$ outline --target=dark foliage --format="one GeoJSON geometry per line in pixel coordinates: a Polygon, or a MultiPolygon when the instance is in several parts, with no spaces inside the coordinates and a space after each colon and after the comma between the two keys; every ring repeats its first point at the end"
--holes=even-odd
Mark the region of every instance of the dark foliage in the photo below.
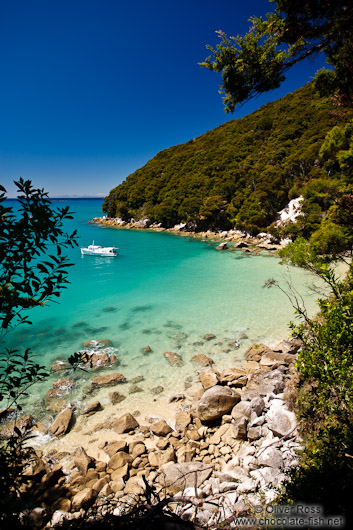
{"type": "Polygon", "coordinates": [[[310,216],[298,231],[304,235],[309,234],[320,225],[323,213],[342,195],[342,177],[337,165],[335,173],[325,166],[329,163],[318,155],[326,135],[334,126],[346,124],[350,117],[350,111],[342,107],[338,109],[329,98],[320,98],[312,85],[308,85],[274,103],[269,103],[254,113],[242,119],[231,121],[187,143],[160,152],[142,168],[129,175],[125,181],[109,193],[105,200],[103,210],[111,217],[121,217],[125,219],[146,217],[167,227],[180,222],[190,223],[199,230],[211,228],[228,229],[234,226],[255,233],[268,228],[275,219],[277,212],[287,204],[288,200],[305,191],[307,197],[305,205],[310,216]],[[321,188],[326,195],[321,198],[321,188]]]}

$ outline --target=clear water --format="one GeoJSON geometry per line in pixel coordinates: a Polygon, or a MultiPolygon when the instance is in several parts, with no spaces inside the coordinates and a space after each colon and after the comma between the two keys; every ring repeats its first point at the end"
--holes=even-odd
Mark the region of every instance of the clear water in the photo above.
{"type": "MultiPolygon", "coordinates": [[[[253,342],[273,343],[289,334],[288,322],[293,319],[293,309],[285,295],[275,288],[262,289],[265,279],[276,278],[284,284],[288,276],[304,295],[307,308],[314,313],[316,296],[311,293],[307,286],[312,284],[312,278],[302,271],[291,268],[289,272],[274,257],[245,255],[242,251],[220,252],[215,249],[217,243],[181,237],[165,233],[107,228],[87,221],[101,214],[102,200],[82,200],[53,201],[54,206],[69,205],[75,213],[73,221],[67,221],[67,229],[78,229],[81,247],[93,242],[103,246],[117,246],[120,255],[116,258],[82,256],[79,249],[70,250],[69,255],[75,266],[70,269],[70,286],[63,291],[58,303],[30,311],[31,326],[22,326],[7,336],[11,346],[30,347],[47,366],[56,359],[64,359],[81,348],[82,341],[97,339],[110,339],[118,350],[119,369],[129,379],[142,374],[146,381],[140,385],[150,388],[161,384],[171,392],[181,391],[188,373],[197,378],[196,369],[189,361],[194,354],[203,353],[213,358],[218,369],[242,364],[246,348],[253,342]],[[171,368],[162,354],[168,351],[177,352],[184,358],[184,368],[171,368]],[[229,343],[242,336],[239,349],[230,348],[229,343]],[[217,336],[214,340],[206,341],[202,337],[209,332],[217,336]],[[153,351],[147,357],[141,351],[147,344],[153,351]]],[[[43,407],[39,398],[53,384],[51,380],[32,389],[28,404],[32,407],[43,407]]],[[[92,376],[77,371],[73,377],[85,382],[92,376]]],[[[83,384],[79,400],[83,398],[83,384]]]]}

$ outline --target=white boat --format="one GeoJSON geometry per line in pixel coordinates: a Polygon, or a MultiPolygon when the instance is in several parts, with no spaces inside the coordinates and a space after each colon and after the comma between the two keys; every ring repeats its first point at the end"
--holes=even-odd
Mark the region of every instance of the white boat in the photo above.
{"type": "Polygon", "coordinates": [[[81,247],[81,254],[84,255],[94,255],[99,256],[116,257],[118,254],[118,248],[114,247],[103,247],[98,245],[94,245],[94,240],[91,246],[90,244],[87,248],[81,247]]]}

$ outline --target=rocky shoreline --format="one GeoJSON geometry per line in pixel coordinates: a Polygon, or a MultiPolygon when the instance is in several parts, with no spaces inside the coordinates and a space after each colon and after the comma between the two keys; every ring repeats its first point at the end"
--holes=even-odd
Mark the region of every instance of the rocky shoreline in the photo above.
{"type": "MultiPolygon", "coordinates": [[[[57,449],[34,451],[32,462],[25,471],[27,483],[22,486],[22,493],[35,499],[37,506],[29,515],[41,527],[53,528],[64,520],[79,518],[89,506],[95,510],[95,517],[102,513],[120,514],[146,492],[146,482],[162,496],[183,496],[183,517],[210,528],[237,515],[253,513],[254,506],[263,508],[274,500],[288,470],[297,464],[297,451],[301,446],[295,415],[288,409],[285,393],[294,371],[294,363],[301,343],[292,339],[278,343],[273,349],[262,344],[250,346],[246,353],[246,362],[243,368],[230,368],[219,372],[209,359],[199,359],[200,367],[198,389],[170,396],[170,401],[174,406],[174,417],[134,417],[132,410],[117,418],[108,418],[95,426],[90,435],[98,439],[100,451],[99,457],[87,448],[78,445],[73,452],[57,449]]],[[[72,421],[72,410],[70,406],[59,413],[49,430],[52,435],[63,441],[72,421]]],[[[116,395],[123,376],[118,373],[94,378],[97,385],[108,384],[116,395]]],[[[99,410],[99,402],[92,402],[82,414],[93,417],[99,410]]],[[[174,509],[178,512],[179,504],[175,502],[174,509]]],[[[7,424],[7,432],[11,431],[11,424],[7,424]]]]}
{"type": "Polygon", "coordinates": [[[113,228],[136,230],[148,230],[160,232],[166,232],[185,237],[193,237],[205,240],[209,239],[219,241],[218,250],[232,250],[239,249],[246,253],[257,253],[262,250],[273,251],[277,251],[285,247],[289,240],[278,240],[268,233],[260,233],[255,237],[239,230],[219,231],[208,230],[199,232],[191,229],[188,225],[184,223],[176,225],[171,228],[165,228],[159,223],[152,224],[148,219],[135,220],[133,219],[129,222],[124,221],[120,218],[96,217],[91,220],[92,223],[96,223],[113,228]]]}

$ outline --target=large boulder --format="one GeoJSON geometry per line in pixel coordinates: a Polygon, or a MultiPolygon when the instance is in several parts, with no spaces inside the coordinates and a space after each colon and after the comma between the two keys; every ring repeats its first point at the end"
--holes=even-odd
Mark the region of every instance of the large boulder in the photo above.
{"type": "Polygon", "coordinates": [[[109,374],[102,376],[95,377],[91,382],[92,386],[96,388],[99,387],[114,386],[114,385],[126,382],[126,378],[120,373],[112,373],[114,374],[109,374]]]}
{"type": "Polygon", "coordinates": [[[296,415],[292,412],[287,410],[284,406],[284,402],[279,399],[274,399],[266,415],[266,420],[267,420],[269,429],[277,436],[284,436],[294,430],[297,424],[296,415]]]}
{"type": "Polygon", "coordinates": [[[74,511],[78,511],[82,508],[87,508],[93,504],[96,499],[98,492],[97,491],[90,488],[86,488],[76,494],[72,499],[72,510],[74,511]]]}
{"type": "Polygon", "coordinates": [[[175,495],[177,492],[182,491],[189,487],[199,487],[204,481],[208,479],[212,472],[212,467],[200,462],[187,462],[178,464],[174,463],[166,465],[158,479],[162,487],[165,487],[167,491],[170,495],[175,495]]]}
{"type": "Polygon", "coordinates": [[[126,413],[120,417],[114,422],[113,427],[115,431],[119,434],[122,434],[133,430],[139,426],[139,425],[136,419],[130,413],[126,413]]]}
{"type": "Polygon", "coordinates": [[[266,353],[274,351],[267,346],[263,344],[251,344],[245,353],[245,357],[247,361],[260,361],[261,357],[266,353]]]}
{"type": "Polygon", "coordinates": [[[72,412],[71,408],[67,408],[58,415],[55,420],[51,427],[49,429],[49,433],[54,436],[58,436],[63,435],[69,430],[70,424],[72,417],[72,412]]]}
{"type": "Polygon", "coordinates": [[[220,376],[219,372],[218,372],[212,368],[206,368],[202,370],[201,371],[199,375],[202,386],[205,390],[206,390],[218,384],[220,380],[220,376]]]}
{"type": "Polygon", "coordinates": [[[239,393],[233,391],[228,387],[223,387],[219,385],[215,385],[204,392],[199,402],[197,410],[198,415],[201,421],[210,421],[218,419],[231,410],[235,404],[239,402],[241,398],[239,393]]]}
{"type": "Polygon", "coordinates": [[[173,429],[163,420],[162,420],[153,424],[150,428],[153,434],[157,435],[158,436],[165,436],[173,431],[173,429]]]}

